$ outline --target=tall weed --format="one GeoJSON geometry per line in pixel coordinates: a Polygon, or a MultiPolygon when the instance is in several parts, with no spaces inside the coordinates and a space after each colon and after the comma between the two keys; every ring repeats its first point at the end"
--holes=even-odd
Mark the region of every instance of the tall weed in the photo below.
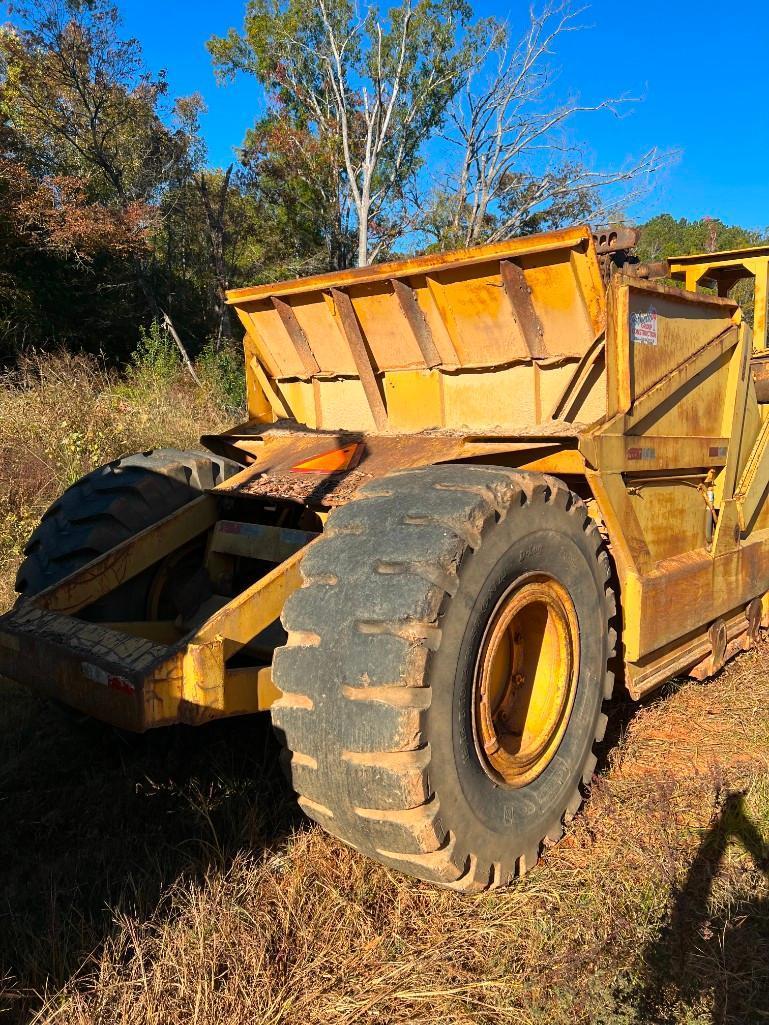
{"type": "Polygon", "coordinates": [[[145,333],[130,365],[122,376],[94,357],[61,353],[53,355],[29,354],[21,359],[16,369],[0,377],[0,607],[6,607],[13,599],[11,579],[26,540],[44,511],[64,489],[96,467],[120,456],[157,447],[197,448],[201,433],[224,429],[236,418],[230,397],[223,388],[216,389],[214,375],[201,375],[202,387],[197,386],[183,367],[172,343],[155,326],[145,333]]]}

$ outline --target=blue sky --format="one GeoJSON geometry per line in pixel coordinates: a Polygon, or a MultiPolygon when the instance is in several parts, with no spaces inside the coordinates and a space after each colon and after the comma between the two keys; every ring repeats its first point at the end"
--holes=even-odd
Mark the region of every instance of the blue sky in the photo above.
{"type": "MultiPolygon", "coordinates": [[[[667,210],[678,217],[696,218],[707,215],[758,229],[769,225],[769,104],[767,100],[766,54],[769,49],[769,4],[764,0],[744,0],[733,9],[734,25],[722,1],[704,0],[694,7],[653,0],[623,4],[613,0],[594,0],[580,20],[591,27],[560,40],[557,53],[562,91],[577,91],[586,102],[625,92],[644,98],[620,121],[607,114],[592,114],[573,126],[572,135],[585,143],[597,167],[614,166],[654,145],[681,152],[677,163],[659,180],[652,194],[634,214],[647,216],[667,210]]],[[[209,108],[203,124],[211,164],[227,164],[262,103],[257,85],[246,78],[226,87],[216,85],[205,45],[206,38],[242,24],[243,0],[120,0],[126,31],[141,40],[147,64],[154,70],[166,68],[173,95],[201,92],[209,108]]],[[[510,18],[513,23],[524,22],[529,0],[500,5],[492,0],[476,0],[476,12],[510,18]]]]}

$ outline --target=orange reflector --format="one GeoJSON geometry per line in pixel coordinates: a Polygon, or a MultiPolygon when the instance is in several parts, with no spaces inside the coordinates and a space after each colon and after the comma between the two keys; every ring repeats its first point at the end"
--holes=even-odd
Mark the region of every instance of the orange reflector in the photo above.
{"type": "Polygon", "coordinates": [[[356,456],[359,448],[359,443],[352,444],[328,451],[294,465],[291,469],[296,472],[317,472],[330,473],[342,471],[349,468],[356,456]]]}

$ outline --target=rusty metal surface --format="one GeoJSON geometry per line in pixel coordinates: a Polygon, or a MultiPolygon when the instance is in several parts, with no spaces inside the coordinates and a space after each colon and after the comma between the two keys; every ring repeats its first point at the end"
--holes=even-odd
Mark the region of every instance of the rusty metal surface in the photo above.
{"type": "Polygon", "coordinates": [[[280,298],[273,296],[271,300],[275,309],[278,313],[302,363],[307,377],[312,377],[320,369],[313,355],[305,334],[298,322],[291,306],[280,298]]]}
{"type": "Polygon", "coordinates": [[[505,242],[395,261],[337,272],[289,280],[282,282],[229,290],[228,301],[232,304],[242,301],[331,287],[337,287],[382,281],[394,276],[422,274],[436,270],[461,269],[495,258],[502,258],[511,254],[516,256],[550,251],[560,248],[568,248],[592,238],[590,230],[585,225],[513,239],[505,242]]]}
{"type": "Polygon", "coordinates": [[[717,620],[709,626],[686,640],[671,645],[651,658],[638,663],[628,662],[625,669],[626,683],[632,700],[640,700],[657,689],[674,676],[687,675],[699,680],[705,680],[720,670],[726,662],[740,652],[748,650],[755,645],[761,623],[761,599],[755,599],[744,608],[717,620]]]}
{"type": "MultiPolygon", "coordinates": [[[[300,583],[298,565],[305,545],[316,535],[295,530],[281,539],[293,548],[291,554],[245,590],[228,599],[213,600],[217,608],[198,625],[188,625],[188,633],[163,644],[141,635],[143,623],[108,625],[90,622],[45,606],[63,602],[79,607],[82,596],[106,576],[93,572],[96,561],[69,577],[64,591],[53,589],[33,598],[22,599],[0,619],[0,677],[12,680],[121,728],[138,731],[176,722],[198,724],[214,718],[266,710],[276,694],[260,664],[252,667],[251,676],[232,672],[225,661],[277,620],[287,597],[300,583]]],[[[142,538],[137,557],[148,548],[147,538],[142,538]]],[[[206,505],[215,507],[215,499],[206,496],[206,505]]],[[[144,624],[151,635],[154,623],[144,624]]],[[[163,634],[173,624],[163,623],[163,634]]]]}
{"type": "Polygon", "coordinates": [[[383,430],[387,422],[387,413],[369,352],[349,295],[341,290],[331,287],[330,292],[349,348],[354,360],[358,376],[360,380],[377,429],[383,430]]]}
{"type": "Polygon", "coordinates": [[[389,284],[398,300],[401,309],[416,340],[427,369],[431,369],[441,364],[441,358],[436,347],[431,330],[423,313],[418,304],[413,288],[404,281],[397,278],[390,278],[389,284]]]}
{"type": "Polygon", "coordinates": [[[39,608],[33,601],[22,599],[13,610],[0,619],[0,675],[33,688],[38,692],[57,699],[86,713],[125,729],[141,730],[145,728],[144,683],[168,657],[173,657],[169,648],[113,630],[39,608]]]}
{"type": "Polygon", "coordinates": [[[632,253],[640,238],[640,229],[618,225],[611,225],[593,232],[593,239],[603,279],[607,282],[615,271],[633,265],[636,261],[632,253]]]}
{"type": "Polygon", "coordinates": [[[623,273],[631,277],[635,277],[644,280],[651,280],[661,278],[665,278],[670,276],[670,268],[667,260],[662,261],[632,264],[628,264],[623,267],[623,273]]]}
{"type": "Polygon", "coordinates": [[[631,249],[637,245],[641,235],[640,229],[633,227],[613,225],[592,233],[597,255],[602,256],[631,249]]]}
{"type": "Polygon", "coordinates": [[[522,267],[510,260],[501,260],[500,267],[502,282],[516,322],[523,336],[532,359],[544,359],[548,354],[543,340],[544,333],[543,328],[532,301],[531,290],[528,285],[522,267]]]}
{"type": "Polygon", "coordinates": [[[248,443],[253,450],[252,463],[237,475],[225,481],[216,489],[218,493],[236,493],[253,497],[275,498],[315,506],[334,507],[347,501],[358,488],[368,481],[394,471],[456,460],[466,461],[485,458],[492,462],[503,460],[505,453],[515,454],[512,461],[518,466],[527,452],[541,458],[543,444],[548,445],[549,472],[559,472],[559,455],[564,455],[562,473],[573,469],[574,448],[585,425],[552,421],[548,424],[522,424],[515,435],[477,436],[453,432],[438,432],[392,436],[311,432],[300,429],[293,431],[284,426],[276,429],[263,428],[260,446],[254,444],[252,435],[248,436],[248,443]],[[296,472],[291,468],[299,462],[351,442],[360,442],[360,456],[354,469],[341,473],[296,472]]]}
{"type": "Polygon", "coordinates": [[[769,403],[769,354],[763,354],[752,357],[751,361],[751,369],[756,395],[757,401],[761,403],[769,403]]]}
{"type": "Polygon", "coordinates": [[[334,507],[343,504],[349,500],[358,488],[372,479],[372,475],[358,471],[324,475],[288,473],[262,474],[243,484],[239,490],[240,493],[256,497],[274,498],[314,506],[334,507]]]}
{"type": "MultiPolygon", "coordinates": [[[[518,419],[544,421],[572,368],[601,334],[605,325],[605,291],[591,234],[584,226],[471,249],[231,292],[229,296],[246,331],[249,416],[255,421],[292,419],[311,428],[398,434],[439,429],[511,430],[518,419]]],[[[593,401],[595,418],[603,413],[599,389],[593,401]]]]}
{"type": "Polygon", "coordinates": [[[587,464],[586,475],[608,534],[620,583],[627,682],[634,697],[647,693],[678,673],[699,666],[699,673],[711,673],[748,630],[745,607],[769,591],[769,509],[757,496],[764,495],[769,477],[769,447],[747,368],[753,341],[737,304],[723,297],[681,291],[626,275],[616,275],[610,287],[606,350],[608,418],[592,427],[580,438],[580,449],[587,464]],[[726,623],[726,643],[715,645],[708,632],[718,617],[726,623]]]}

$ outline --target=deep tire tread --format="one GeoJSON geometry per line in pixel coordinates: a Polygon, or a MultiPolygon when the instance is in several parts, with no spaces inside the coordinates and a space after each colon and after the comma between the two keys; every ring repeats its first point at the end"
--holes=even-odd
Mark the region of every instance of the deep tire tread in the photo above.
{"type": "MultiPolygon", "coordinates": [[[[289,761],[290,776],[306,813],[329,830],[356,848],[410,874],[466,892],[506,884],[500,864],[489,864],[459,848],[457,839],[441,821],[439,804],[429,785],[430,751],[422,736],[421,717],[430,700],[430,689],[423,676],[429,650],[436,650],[441,640],[439,621],[442,608],[456,590],[458,568],[466,551],[481,546],[485,529],[517,507],[547,501],[579,519],[605,580],[606,627],[612,655],[616,646],[616,612],[611,563],[602,537],[581,499],[556,478],[493,467],[447,465],[398,473],[365,486],[352,501],[331,513],[324,536],[315,543],[301,566],[306,583],[287,601],[282,620],[289,633],[287,646],[276,651],[273,670],[278,687],[294,694],[299,688],[322,701],[325,688],[340,689],[350,711],[340,711],[334,724],[316,721],[313,710],[292,708],[282,700],[273,708],[273,721],[285,745],[313,759],[312,793],[303,794],[308,775],[289,761]],[[320,638],[310,652],[302,640],[308,630],[320,638]],[[323,589],[315,582],[333,578],[336,583],[323,589]],[[346,548],[351,533],[358,539],[353,551],[346,548]],[[364,615],[349,617],[359,604],[364,615]]],[[[582,793],[575,791],[557,822],[546,823],[541,839],[557,839],[582,802],[582,793]]],[[[530,847],[515,858],[518,874],[531,870],[540,852],[530,847]]],[[[597,761],[591,748],[582,769],[583,784],[589,784],[597,761]]],[[[596,743],[604,737],[607,717],[601,712],[596,729],[596,743]]],[[[603,698],[610,698],[614,677],[607,671],[603,698]]]]}
{"type": "Polygon", "coordinates": [[[173,449],[160,449],[123,457],[93,471],[68,488],[46,511],[24,549],[25,556],[16,577],[16,590],[28,596],[54,584],[89,561],[168,514],[203,491],[240,469],[239,464],[202,452],[185,452],[173,449]]]}

